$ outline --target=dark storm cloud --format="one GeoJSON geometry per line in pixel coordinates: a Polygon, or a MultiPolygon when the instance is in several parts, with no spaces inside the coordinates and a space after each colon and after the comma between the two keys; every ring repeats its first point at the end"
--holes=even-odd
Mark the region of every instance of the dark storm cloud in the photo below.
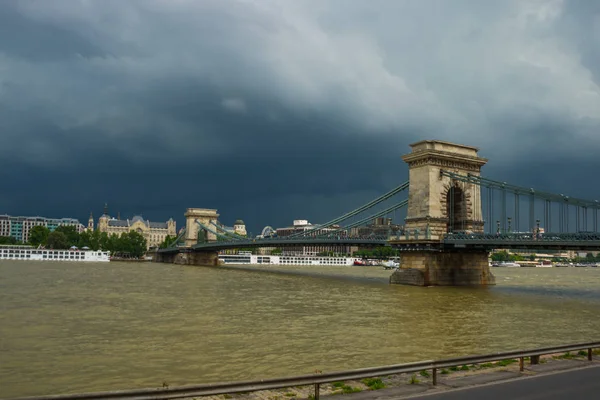
{"type": "MultiPolygon", "coordinates": [[[[491,159],[485,170],[490,177],[552,191],[583,190],[573,182],[589,180],[599,166],[595,160],[600,148],[599,34],[597,2],[525,1],[490,2],[470,1],[376,1],[359,3],[343,1],[163,1],[55,1],[0,2],[0,164],[5,196],[0,197],[0,213],[87,217],[89,210],[100,213],[105,200],[113,213],[129,216],[137,213],[160,221],[172,216],[182,223],[185,207],[218,208],[225,224],[242,217],[254,233],[265,224],[284,225],[296,217],[322,221],[353,208],[407,179],[407,170],[400,158],[415,140],[436,138],[481,146],[481,154],[491,159]],[[570,180],[568,170],[579,178],[570,180]]],[[[580,197],[598,197],[600,190],[587,187],[580,197]]]]}
{"type": "Polygon", "coordinates": [[[102,51],[76,33],[48,23],[32,21],[24,16],[14,7],[17,3],[4,2],[0,8],[0,47],[5,56],[20,58],[35,62],[43,62],[59,60],[75,54],[80,54],[84,56],[100,56],[104,55],[102,51]]]}

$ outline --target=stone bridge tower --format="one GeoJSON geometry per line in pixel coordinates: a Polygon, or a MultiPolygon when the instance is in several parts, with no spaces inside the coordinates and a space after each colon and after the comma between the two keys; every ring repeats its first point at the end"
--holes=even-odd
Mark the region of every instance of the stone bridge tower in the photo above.
{"type": "Polygon", "coordinates": [[[481,167],[486,164],[487,160],[478,156],[478,148],[434,140],[427,140],[411,144],[412,152],[402,157],[409,165],[409,193],[407,217],[405,224],[406,235],[389,241],[391,245],[398,248],[402,251],[400,268],[395,271],[390,278],[390,283],[424,286],[439,285],[491,285],[495,283],[495,279],[489,268],[488,251],[446,248],[442,241],[444,234],[448,232],[466,231],[483,232],[483,224],[480,186],[455,180],[441,174],[441,169],[463,175],[471,174],[479,176],[481,167]]]}
{"type": "Polygon", "coordinates": [[[431,239],[439,239],[445,232],[460,231],[483,232],[483,224],[480,187],[477,185],[453,180],[446,176],[442,176],[440,171],[445,170],[463,175],[471,174],[479,176],[481,167],[487,163],[487,159],[478,156],[478,148],[469,146],[434,140],[427,140],[411,144],[412,152],[402,157],[409,166],[409,179],[410,183],[407,216],[405,226],[411,235],[416,231],[423,237],[427,231],[431,239]]]}
{"type": "Polygon", "coordinates": [[[212,227],[211,222],[216,224],[219,216],[216,209],[188,208],[185,214],[186,220],[186,230],[185,243],[186,247],[190,247],[198,243],[198,234],[204,234],[207,241],[217,241],[216,235],[210,232],[204,232],[196,222],[197,221],[208,227],[212,227]]]}

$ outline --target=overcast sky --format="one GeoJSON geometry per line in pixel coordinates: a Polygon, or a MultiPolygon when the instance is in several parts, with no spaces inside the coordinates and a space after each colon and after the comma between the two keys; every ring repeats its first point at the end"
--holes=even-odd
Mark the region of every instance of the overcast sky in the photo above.
{"type": "Polygon", "coordinates": [[[186,207],[217,208],[226,225],[241,217],[254,233],[265,225],[282,226],[302,217],[318,223],[351,209],[407,180],[407,169],[400,157],[410,151],[408,144],[421,139],[442,139],[481,147],[480,154],[491,159],[483,171],[487,177],[584,198],[600,198],[600,1],[362,0],[14,0],[0,1],[0,214],[76,217],[86,223],[90,210],[98,218],[106,201],[112,215],[131,216],[138,213],[157,222],[172,217],[181,225],[186,207]]]}

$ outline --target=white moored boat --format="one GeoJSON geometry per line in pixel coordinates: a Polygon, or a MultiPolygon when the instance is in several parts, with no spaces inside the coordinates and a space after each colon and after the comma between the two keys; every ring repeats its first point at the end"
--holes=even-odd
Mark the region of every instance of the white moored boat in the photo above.
{"type": "Polygon", "coordinates": [[[220,254],[219,259],[222,264],[239,264],[262,265],[266,264],[273,265],[299,265],[322,266],[352,266],[358,258],[346,257],[307,256],[299,255],[255,255],[241,251],[239,254],[232,255],[226,254],[220,254]]]}
{"type": "Polygon", "coordinates": [[[6,245],[0,245],[0,260],[19,260],[42,261],[62,261],[95,262],[106,262],[110,261],[108,251],[81,250],[77,249],[59,250],[36,248],[32,246],[6,245]]]}

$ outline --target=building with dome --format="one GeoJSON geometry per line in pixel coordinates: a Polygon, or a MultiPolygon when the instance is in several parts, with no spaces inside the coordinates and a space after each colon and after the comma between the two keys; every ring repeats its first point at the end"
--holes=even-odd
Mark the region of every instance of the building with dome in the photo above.
{"type": "MultiPolygon", "coordinates": [[[[168,235],[174,238],[177,234],[175,221],[171,218],[165,222],[153,222],[146,220],[141,216],[135,216],[130,219],[125,219],[110,217],[108,213],[108,208],[105,204],[104,213],[99,219],[97,227],[100,232],[106,232],[108,235],[115,234],[119,235],[126,232],[135,231],[144,236],[147,242],[147,248],[158,247],[165,239],[168,235]]],[[[93,220],[89,223],[93,228],[93,220]]]]}
{"type": "Polygon", "coordinates": [[[247,234],[245,224],[243,220],[239,219],[234,222],[233,229],[234,233],[235,233],[241,236],[246,236],[247,234]]]}

